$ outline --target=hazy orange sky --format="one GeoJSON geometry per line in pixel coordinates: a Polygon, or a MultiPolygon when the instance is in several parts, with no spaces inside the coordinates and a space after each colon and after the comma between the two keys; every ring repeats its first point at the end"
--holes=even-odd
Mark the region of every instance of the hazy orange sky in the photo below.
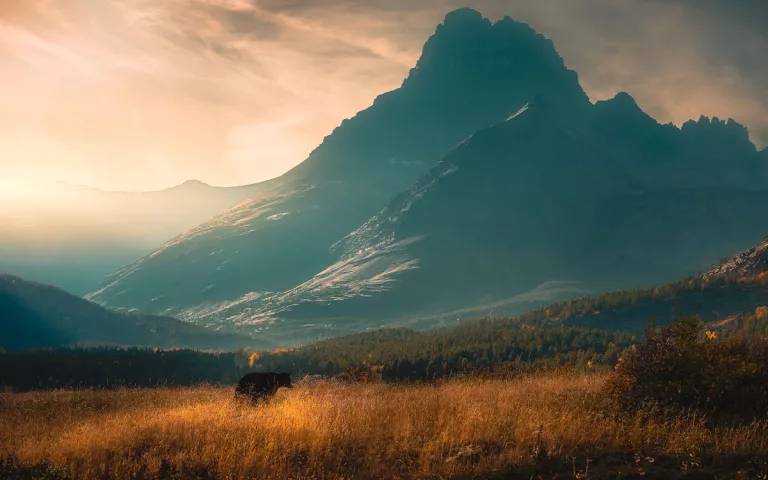
{"type": "Polygon", "coordinates": [[[735,118],[749,127],[754,141],[761,146],[768,142],[768,40],[764,29],[768,1],[651,0],[464,0],[372,0],[368,2],[329,0],[0,0],[0,193],[59,180],[107,189],[150,190],[171,186],[192,178],[218,185],[246,184],[274,177],[300,162],[345,118],[368,106],[377,94],[398,87],[419,56],[420,48],[447,11],[464,5],[476,8],[494,20],[506,15],[527,22],[553,40],[569,67],[578,71],[584,87],[593,100],[607,98],[624,89],[634,95],[641,106],[661,121],[678,123],[701,114],[735,118]]]}

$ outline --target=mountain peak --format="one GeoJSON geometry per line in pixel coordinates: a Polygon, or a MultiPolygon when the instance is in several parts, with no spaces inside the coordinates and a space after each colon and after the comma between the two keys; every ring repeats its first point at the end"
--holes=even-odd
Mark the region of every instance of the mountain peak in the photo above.
{"type": "Polygon", "coordinates": [[[757,147],[750,141],[748,129],[744,126],[732,119],[722,120],[715,116],[711,118],[702,115],[698,121],[690,120],[682,125],[681,130],[684,135],[689,141],[698,143],[704,148],[709,148],[708,145],[716,144],[721,148],[729,148],[754,154],[757,153],[757,147]]]}
{"type": "Polygon", "coordinates": [[[211,186],[201,181],[193,179],[190,179],[177,186],[177,188],[200,188],[209,187],[211,186]]]}
{"type": "Polygon", "coordinates": [[[475,10],[464,8],[447,14],[444,21],[426,43],[418,63],[403,83],[403,87],[411,87],[437,93],[455,92],[456,101],[461,101],[471,93],[493,96],[503,92],[518,89],[525,85],[536,85],[538,90],[583,103],[589,101],[580,86],[576,73],[567,69],[551,40],[540,34],[527,24],[516,21],[509,17],[494,23],[475,10]]]}
{"type": "Polygon", "coordinates": [[[595,102],[595,110],[601,113],[605,121],[613,123],[618,122],[624,128],[629,124],[644,126],[649,126],[658,125],[657,122],[643,111],[632,96],[625,92],[619,92],[612,99],[595,102]]]}
{"type": "Polygon", "coordinates": [[[618,104],[639,109],[639,107],[635,100],[629,93],[625,92],[619,92],[613,97],[612,101],[618,104]]]}
{"type": "Polygon", "coordinates": [[[464,28],[472,26],[489,27],[493,24],[489,19],[483,17],[483,15],[478,11],[468,7],[464,7],[447,13],[442,24],[438,29],[445,28],[454,28],[452,27],[464,28]]]}
{"type": "Polygon", "coordinates": [[[612,111],[619,111],[623,113],[632,112],[641,112],[644,116],[645,114],[639,106],[634,98],[628,92],[619,92],[612,99],[597,101],[594,105],[600,109],[612,111]]]}
{"type": "Polygon", "coordinates": [[[731,118],[724,120],[716,116],[709,117],[701,115],[698,121],[692,120],[686,121],[682,128],[694,129],[720,128],[724,127],[728,130],[732,132],[748,136],[748,132],[747,128],[731,118]]]}

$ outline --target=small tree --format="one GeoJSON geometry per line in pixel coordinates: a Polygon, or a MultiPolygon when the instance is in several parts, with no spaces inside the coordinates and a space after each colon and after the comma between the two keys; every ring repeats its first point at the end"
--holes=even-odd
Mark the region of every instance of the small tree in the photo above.
{"type": "Polygon", "coordinates": [[[250,355],[249,360],[249,367],[252,368],[256,365],[260,357],[258,353],[254,352],[250,355]]]}
{"type": "Polygon", "coordinates": [[[248,367],[249,363],[249,358],[251,353],[249,349],[245,348],[242,348],[234,352],[234,361],[236,369],[239,375],[248,367]]]}

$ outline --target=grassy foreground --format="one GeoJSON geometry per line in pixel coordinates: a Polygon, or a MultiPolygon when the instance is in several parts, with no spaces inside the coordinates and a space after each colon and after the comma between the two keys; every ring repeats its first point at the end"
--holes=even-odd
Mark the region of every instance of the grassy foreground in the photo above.
{"type": "Polygon", "coordinates": [[[351,385],[328,382],[282,390],[268,405],[253,407],[234,400],[231,389],[207,387],[184,389],[142,389],[115,391],[63,391],[0,395],[0,478],[325,478],[642,478],[762,478],[768,471],[768,422],[712,427],[701,417],[668,419],[638,415],[612,416],[602,389],[603,376],[570,374],[499,380],[460,379],[440,385],[351,385]]]}

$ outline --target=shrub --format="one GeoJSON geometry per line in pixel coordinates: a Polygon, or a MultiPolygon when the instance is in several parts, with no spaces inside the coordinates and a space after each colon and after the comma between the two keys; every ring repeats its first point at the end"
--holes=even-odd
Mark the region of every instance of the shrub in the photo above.
{"type": "Polygon", "coordinates": [[[657,408],[682,411],[693,410],[715,416],[750,418],[765,416],[768,405],[768,338],[730,338],[719,341],[715,332],[704,332],[699,318],[693,317],[679,317],[669,326],[658,331],[653,325],[647,329],[645,341],[619,361],[607,382],[607,388],[617,406],[624,410],[638,410],[646,408],[657,408]]]}

